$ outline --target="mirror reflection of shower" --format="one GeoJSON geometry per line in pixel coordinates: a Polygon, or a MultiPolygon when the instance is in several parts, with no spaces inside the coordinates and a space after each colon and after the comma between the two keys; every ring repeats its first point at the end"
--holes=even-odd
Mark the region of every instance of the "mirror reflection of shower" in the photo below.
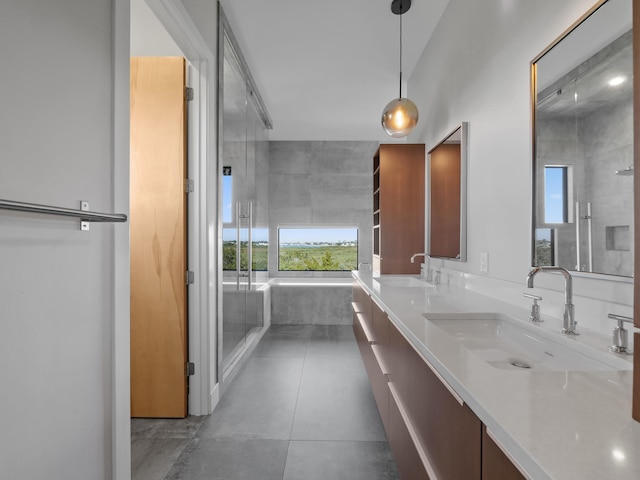
{"type": "Polygon", "coordinates": [[[631,2],[627,0],[607,0],[578,27],[531,62],[534,84],[534,181],[532,265],[555,265],[574,271],[632,277],[634,260],[633,243],[634,220],[633,215],[633,39],[631,24],[631,2]]]}

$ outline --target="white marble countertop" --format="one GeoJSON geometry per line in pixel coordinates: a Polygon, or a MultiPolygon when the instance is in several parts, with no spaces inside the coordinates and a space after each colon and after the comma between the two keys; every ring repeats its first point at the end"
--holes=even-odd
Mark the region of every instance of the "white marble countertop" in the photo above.
{"type": "MultiPolygon", "coordinates": [[[[592,371],[569,371],[505,370],[492,367],[449,335],[426,320],[423,314],[434,313],[479,312],[502,313],[518,319],[528,319],[528,310],[455,286],[391,286],[378,281],[370,272],[353,272],[354,276],[385,310],[391,320],[424,356],[487,427],[491,434],[523,472],[531,479],[598,479],[640,479],[640,424],[631,418],[632,370],[592,371]]],[[[575,341],[597,346],[606,352],[607,339],[600,335],[583,332],[578,338],[568,339],[559,333],[560,341],[575,341]]],[[[561,321],[541,323],[541,328],[552,330],[561,325],[561,321]]]]}

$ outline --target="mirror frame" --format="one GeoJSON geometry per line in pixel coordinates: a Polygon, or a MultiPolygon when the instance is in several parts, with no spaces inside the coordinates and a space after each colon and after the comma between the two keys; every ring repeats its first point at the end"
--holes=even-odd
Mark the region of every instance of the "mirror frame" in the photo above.
{"type": "Polygon", "coordinates": [[[461,122],[452,130],[443,137],[438,143],[428,150],[426,170],[426,183],[429,187],[429,194],[425,196],[425,211],[428,212],[427,233],[425,237],[426,251],[430,258],[434,258],[462,262],[467,262],[467,185],[468,163],[468,150],[469,122],[461,122]],[[459,255],[457,258],[431,255],[431,201],[430,196],[431,174],[430,170],[432,153],[440,146],[444,144],[451,136],[455,134],[460,129],[460,222],[459,255]]]}
{"type": "MultiPolygon", "coordinates": [[[[538,188],[536,170],[537,164],[536,126],[537,86],[537,62],[598,10],[610,0],[599,0],[566,29],[541,52],[532,59],[530,63],[530,103],[531,125],[531,150],[532,154],[531,159],[532,187],[531,196],[532,200],[531,207],[530,255],[529,264],[533,267],[535,256],[535,236],[537,219],[536,210],[536,193],[538,188]]],[[[574,276],[628,283],[633,283],[635,275],[631,277],[606,273],[570,270],[571,275],[574,276]]],[[[634,123],[634,153],[636,150],[636,127],[634,123]]],[[[635,6],[637,0],[629,0],[635,6]]],[[[634,88],[634,105],[636,101],[634,88]]],[[[635,43],[636,35],[633,35],[635,43]]],[[[634,75],[634,82],[637,81],[634,75]]]]}

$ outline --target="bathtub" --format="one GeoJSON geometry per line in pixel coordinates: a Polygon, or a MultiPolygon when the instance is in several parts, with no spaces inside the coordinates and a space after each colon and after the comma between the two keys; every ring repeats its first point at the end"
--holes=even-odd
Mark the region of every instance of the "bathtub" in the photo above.
{"type": "Polygon", "coordinates": [[[234,324],[243,325],[247,322],[246,326],[250,328],[257,327],[268,327],[270,323],[270,286],[269,282],[253,283],[249,291],[246,290],[246,285],[241,284],[239,290],[236,282],[225,279],[223,282],[223,309],[225,322],[230,325],[234,324]]]}
{"type": "Polygon", "coordinates": [[[271,301],[271,324],[308,325],[350,325],[352,321],[351,301],[352,291],[352,282],[351,277],[332,278],[286,278],[281,277],[269,279],[269,286],[271,301]]]}

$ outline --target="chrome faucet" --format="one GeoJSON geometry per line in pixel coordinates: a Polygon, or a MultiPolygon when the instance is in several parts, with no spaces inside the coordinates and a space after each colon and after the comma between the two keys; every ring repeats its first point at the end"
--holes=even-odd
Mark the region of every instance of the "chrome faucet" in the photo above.
{"type": "Polygon", "coordinates": [[[569,335],[578,335],[576,328],[577,323],[574,318],[574,306],[572,303],[572,276],[567,270],[561,267],[553,266],[540,266],[532,269],[528,274],[526,280],[526,284],[528,288],[533,288],[534,284],[534,277],[540,272],[557,272],[563,274],[565,281],[565,301],[563,319],[563,326],[562,333],[569,335]]]}
{"type": "MultiPolygon", "coordinates": [[[[431,281],[431,272],[429,268],[428,264],[424,264],[421,266],[421,270],[420,277],[428,281],[431,281]]],[[[420,256],[424,257],[425,263],[431,258],[429,254],[425,253],[417,253],[412,255],[410,259],[411,263],[415,263],[415,259],[420,256]]],[[[434,281],[434,284],[439,282],[439,269],[436,273],[436,279],[438,282],[434,281]]]]}
{"type": "Polygon", "coordinates": [[[633,318],[631,317],[609,313],[608,318],[618,322],[617,327],[613,331],[613,344],[607,349],[613,353],[628,354],[632,354],[628,350],[628,331],[624,327],[624,321],[633,324],[633,318]]]}
{"type": "Polygon", "coordinates": [[[429,256],[427,253],[417,253],[413,255],[412,255],[410,259],[411,263],[415,263],[415,261],[416,257],[421,256],[423,256],[425,260],[430,257],[429,256]]]}

